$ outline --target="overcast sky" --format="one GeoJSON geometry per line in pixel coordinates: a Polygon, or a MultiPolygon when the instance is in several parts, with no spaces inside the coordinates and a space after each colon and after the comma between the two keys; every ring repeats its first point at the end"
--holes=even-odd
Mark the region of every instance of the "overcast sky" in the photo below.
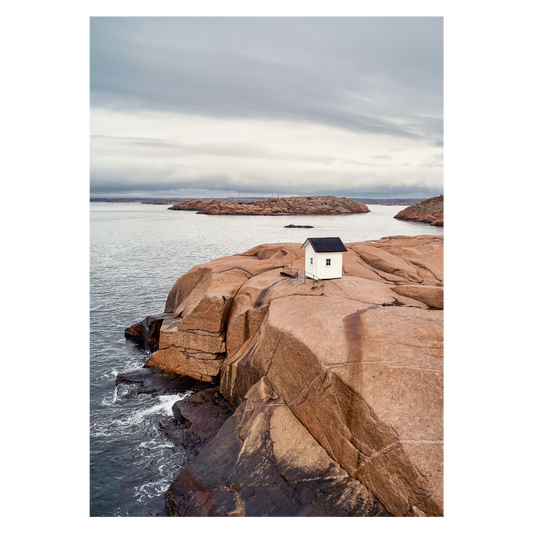
{"type": "Polygon", "coordinates": [[[92,17],[91,22],[91,197],[131,196],[174,197],[197,196],[323,194],[358,197],[429,197],[443,193],[443,25],[441,17],[351,18],[150,18],[92,17]]]}

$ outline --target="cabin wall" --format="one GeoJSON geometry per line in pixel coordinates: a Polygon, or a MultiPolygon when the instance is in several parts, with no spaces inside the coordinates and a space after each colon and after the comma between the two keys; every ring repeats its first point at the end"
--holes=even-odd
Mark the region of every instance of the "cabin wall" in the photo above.
{"type": "Polygon", "coordinates": [[[321,279],[333,279],[342,277],[342,256],[343,252],[332,252],[316,253],[310,243],[308,243],[305,248],[305,271],[316,276],[321,279]],[[331,266],[326,266],[326,259],[331,259],[331,266]],[[310,261],[311,257],[313,260],[313,265],[310,261]]]}
{"type": "Polygon", "coordinates": [[[319,259],[319,255],[314,250],[311,244],[308,243],[305,248],[305,272],[318,276],[317,272],[317,268],[319,259]],[[313,260],[313,264],[311,265],[310,261],[311,257],[313,260]]]}
{"type": "Polygon", "coordinates": [[[317,263],[316,275],[321,279],[327,279],[342,278],[342,258],[343,252],[327,252],[318,254],[318,260],[313,261],[317,263]],[[326,266],[326,259],[331,259],[331,266],[326,266]]]}

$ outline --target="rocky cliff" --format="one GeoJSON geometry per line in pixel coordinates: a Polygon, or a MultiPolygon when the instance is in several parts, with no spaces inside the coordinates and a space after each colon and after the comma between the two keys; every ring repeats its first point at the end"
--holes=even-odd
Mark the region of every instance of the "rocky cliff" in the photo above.
{"type": "Polygon", "coordinates": [[[238,203],[213,200],[192,200],[174,205],[168,209],[175,210],[193,210],[201,214],[216,215],[292,215],[312,214],[319,215],[366,213],[370,211],[365,205],[346,198],[342,198],[331,196],[311,196],[305,197],[274,198],[248,203],[238,203]]]}
{"type": "Polygon", "coordinates": [[[416,203],[399,212],[394,218],[404,220],[427,223],[433,226],[444,226],[444,199],[442,194],[441,196],[431,198],[421,202],[416,203]]]}
{"type": "Polygon", "coordinates": [[[282,275],[284,265],[304,270],[304,256],[299,244],[260,245],[242,254],[221,258],[195,267],[178,279],[168,296],[164,313],[128,329],[131,337],[143,337],[154,350],[146,367],[163,369],[217,385],[223,396],[237,408],[180,474],[166,495],[169,514],[183,516],[367,516],[382,515],[409,516],[443,516],[443,239],[440,235],[411,237],[389,237],[376,241],[348,244],[343,259],[343,278],[320,283],[282,275]]]}

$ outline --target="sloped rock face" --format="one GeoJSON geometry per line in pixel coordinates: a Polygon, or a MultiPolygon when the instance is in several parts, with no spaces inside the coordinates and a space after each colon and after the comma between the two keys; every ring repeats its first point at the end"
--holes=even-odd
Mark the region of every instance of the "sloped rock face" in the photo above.
{"type": "Polygon", "coordinates": [[[440,317],[427,315],[434,312],[415,308],[365,307],[359,304],[302,296],[273,300],[255,340],[236,354],[222,370],[221,390],[228,397],[238,402],[244,391],[262,375],[266,375],[275,391],[324,449],[355,478],[363,482],[393,514],[401,516],[410,512],[413,505],[428,515],[442,515],[442,341],[440,317]],[[296,317],[305,310],[307,323],[303,325],[296,317]]]}
{"type": "Polygon", "coordinates": [[[263,378],[251,388],[233,416],[227,420],[214,438],[180,474],[166,494],[167,513],[171,515],[181,516],[388,516],[389,514],[376,498],[359,482],[349,476],[347,472],[334,461],[301,424],[291,411],[272,389],[267,379],[263,378]]]}
{"type": "Polygon", "coordinates": [[[331,196],[313,196],[306,197],[275,198],[248,203],[225,202],[214,200],[192,200],[172,206],[170,210],[194,210],[201,214],[216,215],[291,215],[314,214],[320,215],[365,213],[370,212],[367,206],[353,200],[331,196]]]}
{"type": "Polygon", "coordinates": [[[417,514],[439,515],[443,513],[442,490],[442,344],[443,314],[435,309],[443,307],[442,238],[423,237],[407,238],[385,238],[375,243],[347,244],[348,253],[344,254],[344,277],[340,280],[331,280],[317,293],[308,285],[293,282],[272,287],[258,306],[258,292],[262,284],[270,287],[273,273],[262,274],[242,287],[234,304],[228,327],[228,337],[236,340],[247,319],[248,334],[241,333],[243,344],[228,342],[228,355],[222,369],[221,390],[237,404],[249,388],[263,375],[267,376],[276,392],[317,440],[352,476],[364,482],[394,515],[417,514]],[[262,321],[254,328],[253,318],[262,315],[262,321]]]}
{"type": "MultiPolygon", "coordinates": [[[[280,276],[283,265],[304,269],[304,257],[299,244],[261,245],[240,255],[223,258],[195,267],[179,279],[168,296],[158,347],[148,363],[207,381],[220,381],[220,392],[238,409],[173,486],[168,505],[182,516],[242,514],[273,517],[278,513],[327,515],[331,500],[312,510],[309,501],[319,502],[327,490],[316,486],[302,499],[279,484],[280,462],[274,455],[263,456],[261,450],[274,450],[270,442],[288,443],[293,435],[306,431],[335,466],[335,473],[349,478],[333,478],[311,462],[309,476],[332,483],[330,494],[346,495],[346,507],[331,507],[334,516],[379,513],[371,501],[375,496],[388,513],[397,516],[442,516],[443,508],[443,238],[439,236],[389,237],[373,242],[346,244],[348,251],[343,254],[343,277],[320,285],[280,276]],[[272,418],[276,411],[293,420],[290,430],[272,435],[272,418]],[[283,507],[278,491],[269,492],[272,483],[293,503],[283,507]],[[352,482],[362,483],[370,495],[362,497],[352,482]],[[253,431],[244,429],[251,420],[258,422],[253,431]],[[260,506],[257,494],[273,505],[260,506]],[[231,457],[232,467],[223,464],[223,457],[231,457]],[[205,365],[199,371],[190,361],[205,365]]],[[[290,462],[305,470],[303,450],[290,455],[290,462]]],[[[291,491],[301,482],[291,478],[288,483],[291,491]]]]}
{"type": "Polygon", "coordinates": [[[404,220],[427,223],[433,226],[444,226],[444,199],[443,195],[420,202],[416,203],[399,212],[394,218],[404,220]]]}

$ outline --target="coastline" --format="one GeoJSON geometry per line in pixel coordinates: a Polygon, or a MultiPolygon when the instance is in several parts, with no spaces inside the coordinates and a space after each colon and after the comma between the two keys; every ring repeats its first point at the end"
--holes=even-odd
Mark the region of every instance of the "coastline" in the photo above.
{"type": "MultiPolygon", "coordinates": [[[[203,512],[193,486],[199,482],[215,516],[259,512],[245,496],[259,481],[249,478],[258,459],[270,476],[287,468],[296,475],[288,485],[298,487],[300,479],[312,477],[318,483],[310,500],[289,498],[292,506],[285,513],[335,513],[327,516],[368,516],[381,512],[398,516],[442,516],[442,347],[438,347],[442,334],[442,237],[388,237],[379,241],[347,244],[351,256],[345,259],[343,280],[329,281],[320,295],[300,280],[280,280],[281,266],[301,262],[300,245],[260,245],[244,253],[197,265],[178,280],[168,296],[160,327],[158,350],[153,352],[146,366],[187,375],[219,387],[220,394],[238,409],[192,462],[181,472],[165,499],[169,515],[197,516],[203,512]],[[281,418],[298,433],[310,436],[334,464],[365,490],[364,505],[340,508],[331,503],[312,506],[308,501],[320,501],[327,492],[322,484],[333,480],[321,470],[324,457],[309,465],[301,463],[302,451],[292,455],[287,451],[265,457],[260,452],[247,456],[249,464],[234,481],[240,488],[226,494],[222,488],[234,478],[212,459],[216,451],[231,447],[224,452],[231,464],[232,450],[241,458],[247,439],[263,443],[262,449],[272,449],[272,442],[284,442],[284,438],[265,430],[258,433],[246,424],[252,418],[273,429],[269,420],[281,418]],[[378,396],[384,384],[369,378],[361,362],[377,357],[372,348],[377,332],[391,344],[391,354],[406,342],[420,346],[408,355],[433,366],[431,381],[415,372],[411,379],[433,392],[433,407],[428,408],[428,398],[419,398],[418,417],[431,427],[431,435],[398,414],[395,404],[378,396]],[[211,474],[227,480],[210,488],[201,474],[209,463],[211,474]],[[392,466],[403,482],[383,492],[392,466]],[[356,409],[351,414],[334,405],[339,394],[356,409]],[[374,414],[360,428],[349,421],[354,415],[359,420],[368,409],[374,414]],[[346,420],[338,426],[323,427],[324,420],[346,420]],[[338,435],[352,435],[348,449],[338,435]],[[224,504],[213,501],[222,491],[227,496],[224,504]],[[413,341],[413,329],[427,332],[413,341]],[[384,422],[396,411],[396,425],[384,422]],[[426,482],[415,473],[426,468],[426,482]],[[236,500],[250,504],[237,510],[236,500]],[[388,325],[384,331],[380,324],[384,318],[388,325]],[[429,478],[436,480],[436,485],[426,484],[429,478]],[[413,446],[407,442],[429,442],[413,446]]],[[[389,388],[395,389],[406,380],[385,362],[374,361],[371,365],[389,374],[389,388]]],[[[168,423],[183,436],[191,429],[178,418],[168,423]]],[[[278,478],[277,493],[288,490],[278,478]]],[[[266,501],[278,501],[274,488],[266,501]]],[[[288,441],[281,449],[294,449],[288,441]]]]}

